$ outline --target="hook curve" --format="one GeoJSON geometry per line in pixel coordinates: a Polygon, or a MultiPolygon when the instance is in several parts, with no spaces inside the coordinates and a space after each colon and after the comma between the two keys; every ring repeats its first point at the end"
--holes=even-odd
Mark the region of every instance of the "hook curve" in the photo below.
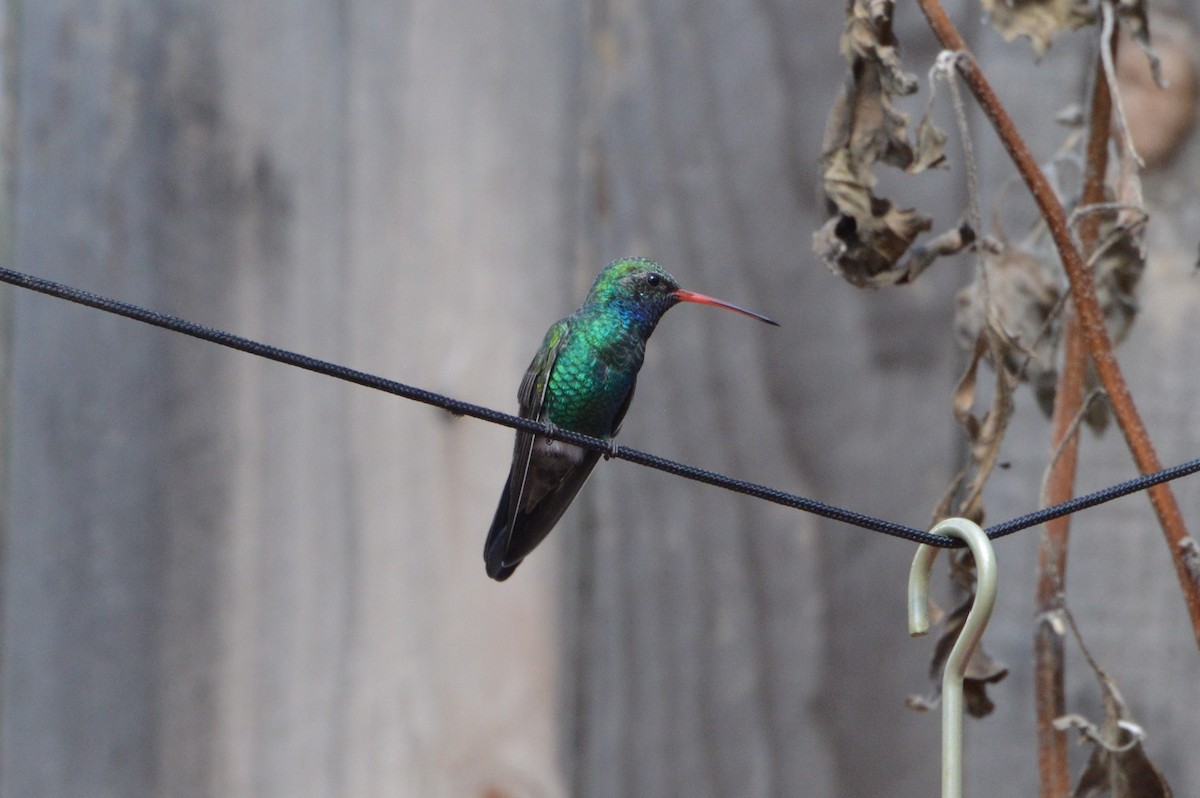
{"type": "MultiPolygon", "coordinates": [[[[962,798],[962,745],[963,681],[968,661],[982,637],[995,603],[997,591],[996,560],[991,542],[978,524],[963,518],[949,518],[934,526],[931,532],[957,538],[966,542],[975,557],[977,577],[975,598],[957,639],[946,660],[942,680],[942,798],[962,798]]],[[[920,545],[911,566],[908,587],[908,620],[910,636],[926,635],[929,627],[928,600],[928,585],[938,549],[927,545],[920,545]]]]}

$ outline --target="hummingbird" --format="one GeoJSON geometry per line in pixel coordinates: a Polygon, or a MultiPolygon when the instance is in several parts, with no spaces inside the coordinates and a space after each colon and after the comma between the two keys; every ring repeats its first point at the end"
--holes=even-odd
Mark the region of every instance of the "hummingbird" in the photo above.
{"type": "MultiPolygon", "coordinates": [[[[642,258],[627,258],[614,261],[600,272],[579,310],[552,325],[524,376],[518,392],[520,416],[607,440],[616,435],[630,404],[648,340],[665,311],[683,301],[729,309],[778,327],[773,320],[718,299],[683,289],[658,263],[642,258]]],[[[488,575],[496,581],[505,581],[557,523],[596,465],[601,453],[518,430],[510,472],[485,543],[484,558],[488,575]]]]}

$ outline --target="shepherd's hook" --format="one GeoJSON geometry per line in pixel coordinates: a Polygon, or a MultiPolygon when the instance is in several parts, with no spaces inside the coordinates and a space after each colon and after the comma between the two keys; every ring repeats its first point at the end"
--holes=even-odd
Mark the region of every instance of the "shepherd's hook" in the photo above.
{"type": "MultiPolygon", "coordinates": [[[[966,542],[974,557],[977,577],[974,601],[955,643],[946,660],[942,681],[942,798],[962,798],[963,682],[968,661],[982,636],[992,613],[997,591],[996,563],[991,542],[981,528],[973,522],[962,518],[949,518],[937,524],[930,532],[958,538],[966,542]]],[[[929,632],[928,589],[931,572],[938,549],[928,545],[920,545],[911,566],[908,587],[908,616],[910,636],[920,636],[929,632]]]]}

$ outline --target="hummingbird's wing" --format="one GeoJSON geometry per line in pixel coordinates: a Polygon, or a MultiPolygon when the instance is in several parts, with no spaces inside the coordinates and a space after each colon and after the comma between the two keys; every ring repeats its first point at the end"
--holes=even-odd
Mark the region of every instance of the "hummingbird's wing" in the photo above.
{"type": "MultiPolygon", "coordinates": [[[[542,540],[558,516],[553,517],[549,525],[532,523],[523,509],[527,502],[536,435],[518,430],[510,473],[485,544],[485,559],[489,575],[500,581],[508,577],[523,557],[542,540]],[[544,531],[530,528],[545,525],[544,531]],[[514,536],[522,539],[514,542],[514,536]]],[[[518,391],[519,416],[546,422],[544,404],[550,374],[559,355],[570,337],[570,324],[564,318],[551,327],[525,374],[518,391]]]]}
{"type": "MultiPolygon", "coordinates": [[[[561,351],[565,348],[570,336],[570,326],[565,318],[553,325],[547,333],[542,344],[526,372],[518,390],[519,416],[545,422],[544,404],[552,370],[561,351]]],[[[516,500],[510,503],[510,521],[514,520],[524,502],[528,485],[535,438],[533,434],[521,431],[517,433],[513,464],[510,473],[509,487],[511,494],[516,500]]]]}

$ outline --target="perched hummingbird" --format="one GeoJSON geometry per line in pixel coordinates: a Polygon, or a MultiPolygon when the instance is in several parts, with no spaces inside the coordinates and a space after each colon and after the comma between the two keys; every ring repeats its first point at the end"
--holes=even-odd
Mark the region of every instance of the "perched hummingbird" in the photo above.
{"type": "MultiPolygon", "coordinates": [[[[551,326],[525,375],[518,392],[521,416],[597,437],[614,437],[630,404],[648,340],[664,313],[679,302],[693,302],[729,309],[777,326],[773,320],[717,299],[680,288],[676,280],[656,263],[642,258],[626,258],[611,263],[599,273],[581,309],[551,326]]],[[[503,582],[554,527],[592,471],[601,453],[524,432],[517,433],[510,473],[485,544],[484,555],[488,576],[503,582]]]]}

